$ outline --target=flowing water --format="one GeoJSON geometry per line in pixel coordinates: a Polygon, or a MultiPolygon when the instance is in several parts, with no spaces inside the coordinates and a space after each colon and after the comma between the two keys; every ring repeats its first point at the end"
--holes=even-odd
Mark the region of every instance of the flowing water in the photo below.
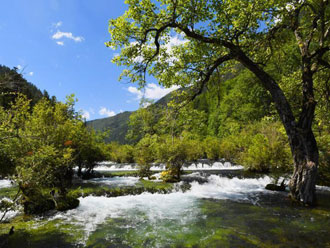
{"type": "MultiPolygon", "coordinates": [[[[80,199],[80,206],[76,209],[67,211],[63,213],[55,212],[43,217],[26,220],[25,225],[26,230],[19,230],[5,242],[8,247],[330,247],[330,189],[326,187],[318,187],[319,207],[310,209],[292,205],[288,199],[286,192],[274,192],[265,190],[265,185],[274,181],[270,176],[264,176],[249,178],[244,176],[239,172],[234,172],[230,174],[221,171],[216,174],[207,171],[203,171],[184,176],[184,180],[190,182],[191,188],[187,192],[175,191],[169,194],[155,194],[147,193],[109,198],[102,196],[90,196],[80,199]]],[[[138,178],[130,177],[102,178],[87,180],[89,183],[112,186],[133,186],[138,182],[138,178]]]]}
{"type": "Polygon", "coordinates": [[[12,186],[12,185],[11,181],[6,179],[2,179],[1,181],[0,179],[0,188],[7,188],[12,186]]]}
{"type": "MultiPolygon", "coordinates": [[[[185,171],[197,171],[204,170],[202,171],[211,170],[242,170],[244,166],[238,165],[234,165],[229,162],[225,161],[219,162],[221,161],[211,163],[210,161],[206,160],[201,160],[195,163],[191,163],[184,165],[182,169],[185,171]]],[[[93,170],[100,171],[134,171],[138,170],[137,165],[135,164],[119,164],[111,162],[102,162],[93,170]]],[[[160,171],[165,170],[165,164],[154,164],[150,167],[151,171],[160,171]]]]}

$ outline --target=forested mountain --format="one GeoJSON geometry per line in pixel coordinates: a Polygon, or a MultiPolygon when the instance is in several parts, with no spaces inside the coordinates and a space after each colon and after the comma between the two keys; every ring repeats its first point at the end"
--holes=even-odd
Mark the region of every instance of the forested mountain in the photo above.
{"type": "MultiPolygon", "coordinates": [[[[254,83],[254,78],[246,71],[239,68],[235,74],[231,74],[218,80],[222,80],[221,87],[217,84],[212,85],[194,100],[193,105],[193,109],[202,112],[205,117],[204,122],[205,128],[202,135],[209,135],[223,137],[229,134],[227,132],[237,131],[244,125],[254,121],[259,120],[265,116],[270,114],[273,110],[271,110],[270,97],[262,87],[254,83]]],[[[131,143],[131,140],[125,138],[129,129],[129,124],[130,116],[137,111],[131,112],[127,111],[111,117],[88,121],[87,125],[98,131],[110,130],[110,134],[106,141],[107,142],[117,141],[121,144],[131,143]]],[[[149,107],[161,108],[165,108],[171,100],[173,93],[169,93],[149,107]]]]}
{"type": "MultiPolygon", "coordinates": [[[[16,67],[12,69],[4,65],[0,65],[0,106],[7,108],[9,104],[17,95],[10,93],[21,93],[27,96],[31,101],[31,105],[35,105],[43,96],[49,98],[48,92],[44,91],[43,93],[34,85],[26,80],[16,67]]],[[[53,100],[56,98],[52,96],[53,100]]]]}
{"type": "MultiPolygon", "coordinates": [[[[131,115],[131,114],[135,112],[128,111],[125,111],[114,116],[90,121],[87,122],[87,126],[92,127],[94,130],[99,131],[104,131],[109,130],[110,132],[109,136],[104,140],[107,142],[113,142],[111,141],[117,142],[121,144],[124,144],[131,143],[126,137],[129,127],[128,123],[131,115]]],[[[171,98],[171,93],[170,93],[160,99],[156,102],[154,103],[157,107],[161,106],[163,107],[167,105],[171,98]]]]}
{"type": "Polygon", "coordinates": [[[125,137],[128,130],[128,124],[129,118],[132,112],[126,111],[125,111],[114,116],[95,120],[89,121],[88,121],[86,126],[91,127],[97,131],[103,131],[110,130],[110,135],[104,140],[107,142],[115,141],[121,143],[119,144],[123,144],[127,143],[125,137]]]}

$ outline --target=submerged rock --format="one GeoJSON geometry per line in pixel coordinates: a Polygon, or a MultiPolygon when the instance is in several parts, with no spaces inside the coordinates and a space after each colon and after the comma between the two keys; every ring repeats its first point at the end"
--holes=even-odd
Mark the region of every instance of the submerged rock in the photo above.
{"type": "Polygon", "coordinates": [[[267,184],[265,188],[265,189],[273,191],[285,191],[286,186],[285,185],[282,181],[281,185],[273,184],[267,184]]]}

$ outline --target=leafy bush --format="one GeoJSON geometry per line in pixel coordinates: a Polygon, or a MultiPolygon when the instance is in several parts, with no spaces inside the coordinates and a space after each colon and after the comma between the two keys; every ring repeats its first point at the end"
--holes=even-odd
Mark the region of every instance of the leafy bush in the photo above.
{"type": "Polygon", "coordinates": [[[216,160],[220,158],[220,147],[221,145],[219,139],[215,137],[209,136],[208,136],[204,139],[203,143],[203,147],[206,154],[206,157],[211,160],[216,160]]]}
{"type": "Polygon", "coordinates": [[[242,152],[240,153],[238,161],[245,166],[248,170],[255,171],[259,171],[263,172],[273,170],[279,170],[286,171],[290,169],[292,163],[290,150],[284,129],[280,122],[272,122],[268,120],[263,121],[248,126],[244,129],[245,145],[241,148],[242,152]]]}
{"type": "Polygon", "coordinates": [[[225,137],[221,140],[220,144],[219,157],[224,158],[230,161],[234,162],[237,160],[240,148],[238,142],[237,137],[233,135],[225,137]]]}
{"type": "Polygon", "coordinates": [[[134,160],[138,163],[139,167],[139,175],[141,178],[146,177],[150,177],[151,173],[150,171],[151,163],[155,161],[156,160],[156,156],[155,151],[158,142],[158,136],[156,135],[146,135],[145,137],[141,139],[135,147],[134,154],[134,160]]]}
{"type": "Polygon", "coordinates": [[[120,163],[133,163],[134,161],[134,150],[133,146],[129,145],[120,145],[116,143],[111,143],[110,150],[110,160],[120,163]]]}
{"type": "Polygon", "coordinates": [[[191,162],[191,161],[195,161],[204,157],[204,149],[202,141],[198,139],[194,138],[192,139],[188,137],[184,137],[182,141],[180,142],[183,144],[180,144],[184,147],[185,159],[185,160],[191,162]]]}

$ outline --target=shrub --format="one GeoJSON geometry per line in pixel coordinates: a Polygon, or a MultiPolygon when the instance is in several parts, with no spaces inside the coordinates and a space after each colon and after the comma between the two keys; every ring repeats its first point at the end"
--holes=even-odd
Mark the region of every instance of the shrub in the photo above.
{"type": "Polygon", "coordinates": [[[216,160],[220,158],[220,153],[221,145],[219,139],[215,137],[209,136],[205,138],[203,142],[203,147],[206,154],[206,157],[211,160],[216,160]]]}

